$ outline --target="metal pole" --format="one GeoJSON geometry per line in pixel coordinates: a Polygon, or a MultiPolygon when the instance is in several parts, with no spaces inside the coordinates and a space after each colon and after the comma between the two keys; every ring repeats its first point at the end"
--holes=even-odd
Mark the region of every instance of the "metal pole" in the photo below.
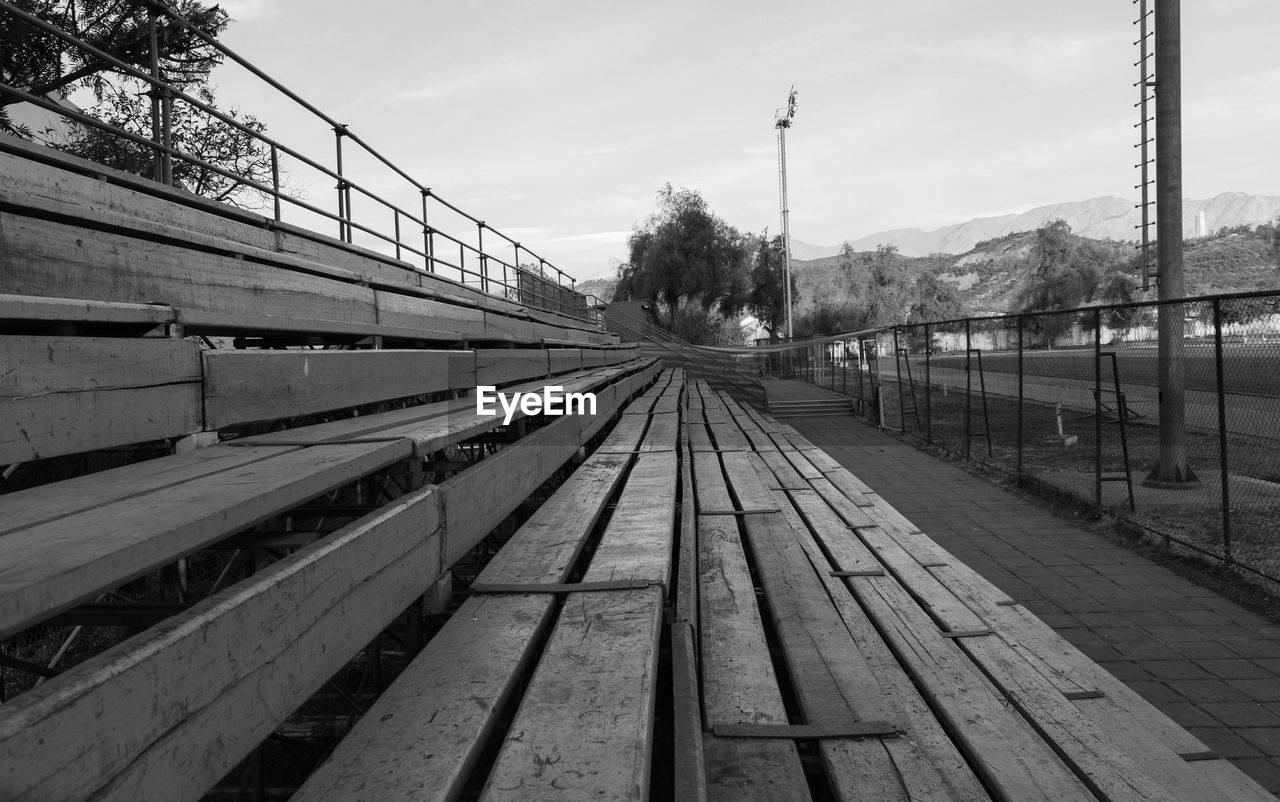
{"type": "Polygon", "coordinates": [[[424,227],[423,231],[424,241],[424,267],[428,272],[435,273],[433,241],[434,240],[433,233],[428,221],[428,199],[431,195],[431,188],[425,188],[421,191],[422,197],[422,218],[424,227]]]}
{"type": "MultiPolygon", "coordinates": [[[[1095,444],[1095,506],[1101,509],[1103,504],[1102,497],[1102,436],[1101,363],[1101,329],[1100,310],[1093,310],[1093,321],[1095,333],[1094,344],[1094,395],[1095,399],[1094,412],[1095,444]]],[[[1117,395],[1117,408],[1120,414],[1124,414],[1124,409],[1119,404],[1117,395]]]]}
{"type": "MultiPolygon", "coordinates": [[[[1158,299],[1163,302],[1181,299],[1184,295],[1182,237],[1181,92],[1180,59],[1180,0],[1157,0],[1155,12],[1156,76],[1157,225],[1158,299]]],[[[1158,312],[1158,380],[1160,392],[1159,419],[1159,457],[1144,483],[1162,486],[1185,486],[1198,480],[1187,463],[1185,440],[1185,382],[1183,321],[1183,306],[1179,303],[1161,303],[1158,312]]]]}
{"type": "Polygon", "coordinates": [[[401,257],[401,245],[400,238],[401,234],[400,227],[400,216],[398,208],[393,208],[394,229],[395,243],[395,254],[398,261],[401,257]]]}
{"type": "Polygon", "coordinates": [[[787,197],[786,159],[785,146],[785,134],[788,126],[779,124],[778,128],[779,134],[779,144],[781,180],[782,217],[785,275],[784,286],[788,342],[794,338],[792,317],[791,272],[789,229],[789,211],[787,197]]]}
{"type": "Polygon", "coordinates": [[[1228,462],[1228,446],[1226,420],[1222,318],[1219,299],[1213,299],[1213,309],[1215,340],[1215,356],[1220,462],[1221,497],[1223,534],[1224,562],[1227,566],[1233,565],[1228,462]]]}
{"type": "Polygon", "coordinates": [[[1017,419],[1017,453],[1016,476],[1020,482],[1023,474],[1024,442],[1024,339],[1025,320],[1024,316],[1019,315],[1017,319],[1018,344],[1017,361],[1017,390],[1018,396],[1017,419]]]}
{"type": "MultiPolygon", "coordinates": [[[[151,137],[156,146],[153,150],[154,157],[153,170],[153,177],[157,182],[164,183],[163,152],[160,147],[163,139],[160,108],[160,95],[157,86],[152,85],[149,93],[151,100],[151,137]]],[[[149,27],[150,69],[152,78],[159,80],[159,52],[157,22],[160,11],[153,5],[149,10],[149,27]]]]}
{"type": "Polygon", "coordinates": [[[482,220],[477,223],[477,238],[480,267],[480,284],[482,292],[488,292],[487,269],[487,257],[484,251],[483,240],[483,232],[486,226],[482,220]]]}
{"type": "Polygon", "coordinates": [[[967,462],[970,458],[971,430],[971,320],[966,318],[965,326],[966,360],[965,364],[966,382],[965,409],[964,433],[965,443],[965,458],[967,462]]]}
{"type": "Polygon", "coordinates": [[[925,427],[926,443],[932,444],[931,392],[931,339],[930,326],[927,322],[924,326],[925,354],[925,392],[926,420],[925,427]]]}
{"type": "Polygon", "coordinates": [[[271,161],[274,208],[274,218],[278,223],[281,219],[281,210],[280,187],[279,169],[278,152],[276,146],[273,144],[270,149],[271,161]]]}
{"type": "Polygon", "coordinates": [[[347,216],[345,189],[345,183],[343,179],[343,165],[342,142],[345,130],[341,125],[334,128],[336,147],[336,172],[338,176],[337,192],[338,196],[339,240],[348,241],[347,226],[346,222],[347,216]]]}
{"type": "Polygon", "coordinates": [[[1140,35],[1139,87],[1140,131],[1140,196],[1142,237],[1140,245],[1142,260],[1142,290],[1150,289],[1150,208],[1152,204],[1149,198],[1151,180],[1149,172],[1151,161],[1149,147],[1151,141],[1149,126],[1150,122],[1149,109],[1150,92],[1152,83],[1149,71],[1149,51],[1148,0],[1138,0],[1140,35]]]}

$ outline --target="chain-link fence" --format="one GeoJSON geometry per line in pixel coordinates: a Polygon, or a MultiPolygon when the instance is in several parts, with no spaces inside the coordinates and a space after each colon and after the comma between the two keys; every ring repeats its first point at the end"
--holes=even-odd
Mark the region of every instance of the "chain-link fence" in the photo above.
{"type": "Polygon", "coordinates": [[[1150,303],[906,325],[848,336],[769,355],[770,374],[809,381],[853,398],[855,411],[869,421],[1032,483],[1067,494],[1183,546],[1280,584],[1280,307],[1280,293],[1255,293],[1186,299],[1176,303],[1150,303]]]}

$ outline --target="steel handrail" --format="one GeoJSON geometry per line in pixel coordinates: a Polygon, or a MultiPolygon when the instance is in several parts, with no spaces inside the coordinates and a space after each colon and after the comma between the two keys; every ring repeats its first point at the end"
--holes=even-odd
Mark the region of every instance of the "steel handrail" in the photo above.
{"type": "MultiPolygon", "coordinates": [[[[199,28],[162,2],[147,0],[146,7],[169,18],[332,127],[340,139],[349,138],[373,158],[421,192],[425,204],[421,218],[374,193],[358,183],[277,140],[251,128],[209,104],[137,68],[4,0],[0,0],[0,10],[76,47],[171,98],[178,99],[269,147],[274,166],[280,152],[337,181],[340,194],[351,188],[395,214],[395,236],[388,235],[351,219],[349,202],[340,197],[337,215],[282,192],[274,168],[272,187],[220,168],[157,139],[146,139],[0,81],[0,91],[73,120],[120,136],[172,158],[176,157],[274,198],[277,221],[282,200],[325,218],[364,233],[395,246],[398,258],[402,250],[422,257],[429,273],[437,262],[457,271],[463,276],[476,276],[485,290],[489,281],[525,296],[527,290],[511,285],[505,269],[524,271],[535,284],[551,286],[575,294],[576,280],[540,255],[444,199],[405,172],[353,132],[199,28]],[[486,229],[515,248],[516,260],[510,263],[427,223],[425,202],[428,198],[477,225],[481,240],[486,229]],[[426,243],[421,250],[399,239],[400,216],[422,227],[426,243]],[[440,236],[459,247],[461,258],[458,266],[435,256],[434,236],[440,236]],[[520,251],[538,260],[541,272],[550,269],[557,275],[554,281],[519,266],[520,251]],[[502,281],[483,271],[489,260],[505,268],[502,281]],[[470,252],[481,261],[481,273],[465,268],[465,253],[470,252]],[[571,283],[567,289],[562,282],[567,277],[571,283]]],[[[566,304],[557,296],[548,307],[573,314],[582,310],[582,304],[566,304]]],[[[545,304],[548,300],[544,291],[534,296],[545,304]]]]}

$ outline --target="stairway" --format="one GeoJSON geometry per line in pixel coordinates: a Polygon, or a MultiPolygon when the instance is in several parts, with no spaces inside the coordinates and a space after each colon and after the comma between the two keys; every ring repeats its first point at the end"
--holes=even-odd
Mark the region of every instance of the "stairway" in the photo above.
{"type": "Polygon", "coordinates": [[[841,416],[848,416],[853,414],[853,399],[847,398],[824,398],[820,399],[788,400],[774,400],[769,403],[769,414],[776,418],[790,417],[841,416]]]}

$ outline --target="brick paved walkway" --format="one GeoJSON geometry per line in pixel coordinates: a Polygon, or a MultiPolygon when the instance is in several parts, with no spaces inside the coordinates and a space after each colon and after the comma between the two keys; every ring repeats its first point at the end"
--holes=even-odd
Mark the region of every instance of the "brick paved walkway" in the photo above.
{"type": "Polygon", "coordinates": [[[1273,792],[1280,795],[1280,627],[1164,567],[1058,517],[1035,502],[1024,499],[851,418],[788,418],[788,422],[843,464],[937,542],[1021,602],[1080,649],[1273,792]]]}

